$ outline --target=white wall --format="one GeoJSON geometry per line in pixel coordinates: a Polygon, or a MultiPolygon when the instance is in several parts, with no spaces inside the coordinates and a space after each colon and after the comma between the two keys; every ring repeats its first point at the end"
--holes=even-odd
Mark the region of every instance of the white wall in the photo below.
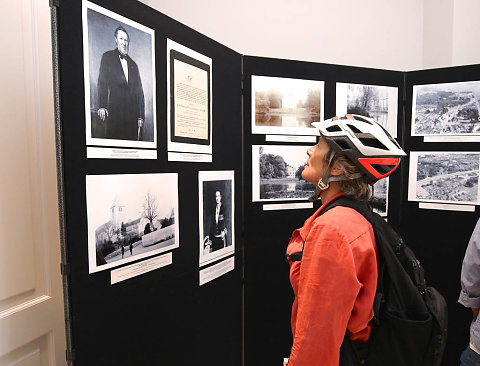
{"type": "Polygon", "coordinates": [[[453,16],[454,0],[424,0],[424,16],[423,20],[424,24],[423,41],[423,68],[432,68],[443,67],[452,65],[453,34],[453,16]]]}
{"type": "Polygon", "coordinates": [[[457,66],[457,65],[474,64],[480,63],[480,46],[479,42],[480,30],[480,1],[476,0],[455,0],[454,3],[453,19],[452,52],[452,65],[457,66]]]}
{"type": "Polygon", "coordinates": [[[422,68],[423,1],[415,0],[392,1],[378,0],[323,0],[294,2],[289,0],[246,0],[242,1],[196,0],[142,0],[146,4],[242,54],[309,61],[398,70],[408,70],[422,68]]]}
{"type": "Polygon", "coordinates": [[[466,64],[480,63],[480,50],[477,39],[480,32],[480,23],[477,19],[480,14],[480,0],[406,0],[402,1],[384,0],[306,0],[299,2],[284,0],[247,0],[241,1],[199,0],[141,0],[146,4],[242,54],[279,58],[406,71],[466,64]]]}

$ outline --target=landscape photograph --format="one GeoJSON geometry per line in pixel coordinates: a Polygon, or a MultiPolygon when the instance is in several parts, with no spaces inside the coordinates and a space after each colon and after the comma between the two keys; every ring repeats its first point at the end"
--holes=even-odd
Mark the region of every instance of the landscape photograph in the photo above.
{"type": "Polygon", "coordinates": [[[346,83],[336,83],[336,115],[341,116],[348,114],[357,114],[371,118],[388,130],[393,137],[396,137],[397,132],[398,88],[386,86],[369,85],[346,83]]]}
{"type": "Polygon", "coordinates": [[[388,216],[388,195],[389,181],[389,177],[378,180],[372,187],[372,195],[369,201],[370,206],[372,207],[374,212],[378,213],[381,216],[388,216]]]}
{"type": "Polygon", "coordinates": [[[306,153],[307,147],[303,146],[269,145],[252,145],[252,189],[253,201],[297,200],[305,200],[313,194],[315,189],[314,185],[304,180],[301,176],[305,164],[308,157],[306,153]]]}
{"type": "Polygon", "coordinates": [[[179,246],[177,173],[159,173],[157,174],[124,174],[102,175],[87,175],[86,180],[88,232],[89,273],[96,272],[169,250],[179,246]]]}
{"type": "Polygon", "coordinates": [[[292,134],[297,135],[307,134],[311,135],[316,133],[316,129],[311,126],[311,122],[317,122],[323,120],[323,106],[324,82],[320,81],[274,77],[260,76],[252,76],[252,133],[292,134]]]}
{"type": "Polygon", "coordinates": [[[479,204],[479,165],[480,153],[476,152],[412,152],[410,158],[409,191],[409,200],[416,201],[470,204],[479,204]]]}
{"type": "Polygon", "coordinates": [[[413,87],[412,120],[412,136],[439,135],[480,135],[480,108],[479,104],[480,94],[480,81],[472,81],[470,82],[444,83],[440,84],[418,85],[413,87]]]}

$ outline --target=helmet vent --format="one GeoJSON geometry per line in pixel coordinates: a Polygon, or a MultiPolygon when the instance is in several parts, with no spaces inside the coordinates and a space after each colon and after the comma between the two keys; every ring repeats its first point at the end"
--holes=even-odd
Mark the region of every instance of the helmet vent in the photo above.
{"type": "Polygon", "coordinates": [[[325,129],[329,132],[337,132],[341,131],[341,128],[337,125],[333,125],[328,127],[325,129]]]}
{"type": "Polygon", "coordinates": [[[335,139],[334,141],[338,147],[339,147],[341,151],[347,150],[351,150],[351,148],[345,140],[339,139],[335,139]]]}
{"type": "Polygon", "coordinates": [[[371,165],[380,175],[384,175],[390,173],[395,167],[395,165],[387,165],[375,164],[371,164],[371,165]]]}
{"type": "Polygon", "coordinates": [[[372,122],[368,119],[358,115],[355,115],[355,120],[367,123],[371,125],[372,125],[372,122]]]}
{"type": "Polygon", "coordinates": [[[347,124],[350,129],[355,133],[359,133],[358,134],[362,133],[358,128],[350,124],[347,124]]]}
{"type": "Polygon", "coordinates": [[[359,138],[363,145],[388,151],[388,148],[378,140],[374,138],[368,138],[362,137],[364,138],[359,138]]]}

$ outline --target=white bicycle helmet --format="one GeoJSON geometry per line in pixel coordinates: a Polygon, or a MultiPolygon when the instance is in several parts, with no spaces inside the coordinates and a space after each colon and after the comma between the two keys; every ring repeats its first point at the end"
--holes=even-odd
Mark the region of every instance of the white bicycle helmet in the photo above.
{"type": "Polygon", "coordinates": [[[363,177],[367,183],[372,184],[381,179],[388,176],[398,167],[401,157],[406,155],[399,145],[383,127],[371,119],[360,115],[351,114],[343,117],[336,117],[320,122],[313,122],[312,125],[318,129],[321,135],[330,147],[337,153],[341,153],[354,163],[359,169],[363,177]]]}

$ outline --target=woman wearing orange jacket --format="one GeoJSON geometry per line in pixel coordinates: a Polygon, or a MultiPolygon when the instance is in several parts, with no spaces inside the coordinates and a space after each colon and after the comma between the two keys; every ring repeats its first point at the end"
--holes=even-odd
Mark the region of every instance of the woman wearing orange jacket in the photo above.
{"type": "Polygon", "coordinates": [[[364,350],[370,336],[377,279],[377,257],[374,233],[371,224],[359,213],[352,208],[337,206],[325,211],[330,203],[343,195],[356,200],[368,201],[370,194],[370,185],[393,172],[405,154],[398,144],[380,125],[368,118],[355,115],[349,115],[340,118],[336,117],[326,121],[313,123],[320,133],[319,143],[307,150],[308,160],[301,176],[317,186],[312,201],[320,197],[323,204],[305,223],[303,227],[294,231],[287,249],[287,258],[290,263],[290,279],[295,296],[291,321],[293,342],[288,366],[333,366],[360,365],[364,350]],[[356,356],[346,349],[355,343],[356,356]]]}

